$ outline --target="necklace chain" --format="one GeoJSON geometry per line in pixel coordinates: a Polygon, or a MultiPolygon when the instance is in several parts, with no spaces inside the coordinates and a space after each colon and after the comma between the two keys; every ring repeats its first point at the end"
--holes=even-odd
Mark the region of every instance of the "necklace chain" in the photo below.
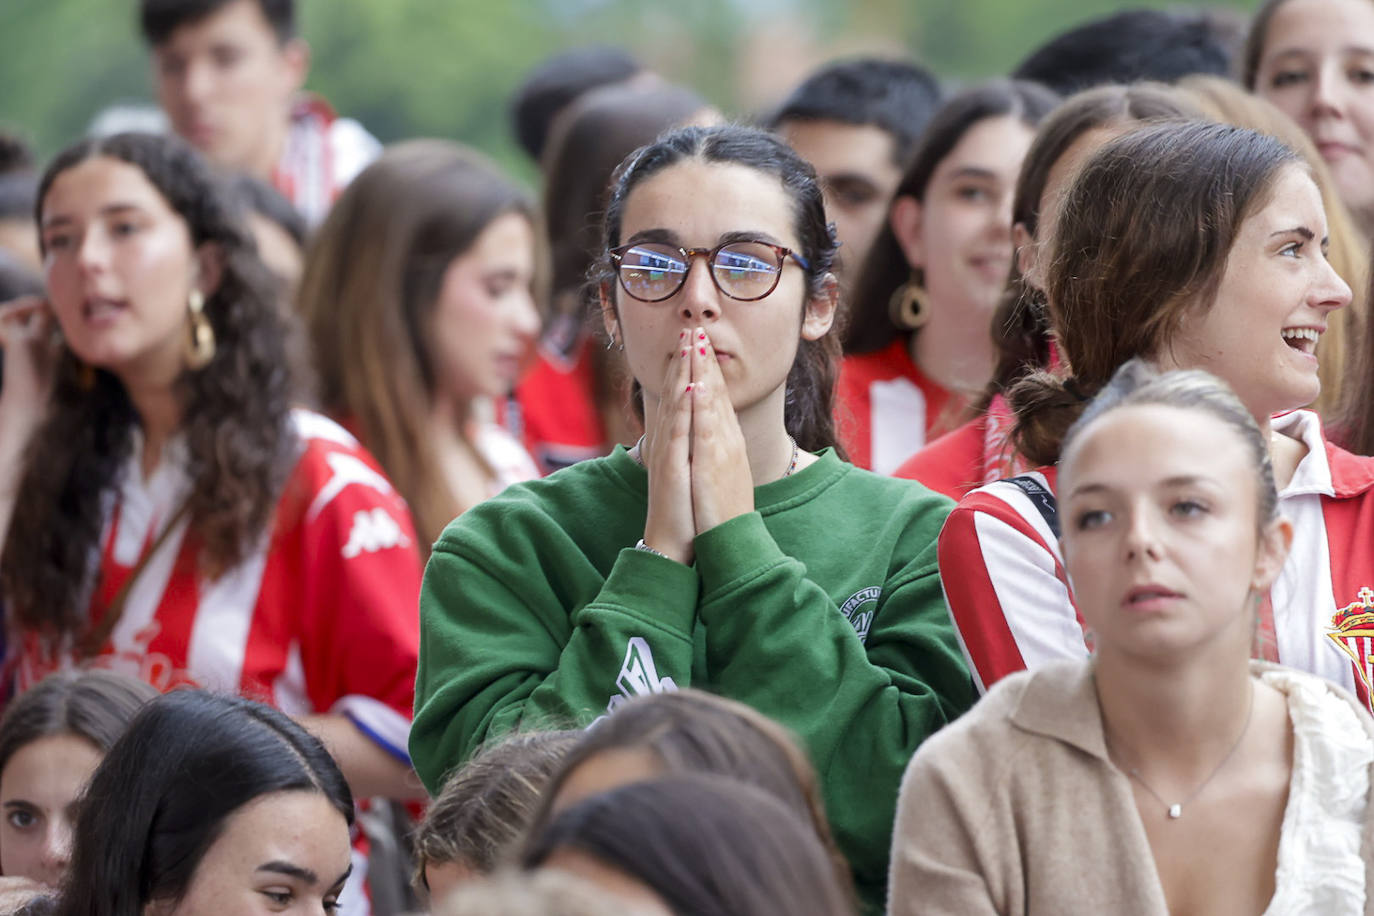
{"type": "MultiPolygon", "coordinates": [[[[788,438],[791,443],[791,452],[788,466],[781,477],[791,476],[796,469],[799,455],[799,448],[795,438],[789,434],[788,438]]],[[[645,467],[642,455],[642,450],[645,436],[642,435],[630,451],[632,459],[641,466],[645,467]]]]}
{"type": "Polygon", "coordinates": [[[1248,731],[1253,714],[1255,699],[1255,690],[1252,680],[1247,716],[1239,735],[1227,753],[1207,777],[1185,798],[1179,802],[1169,803],[1145,781],[1137,766],[1126,771],[1128,776],[1136,781],[1165,808],[1169,819],[1177,819],[1182,816],[1183,806],[1191,803],[1221,771],[1235,754],[1248,731]]]}

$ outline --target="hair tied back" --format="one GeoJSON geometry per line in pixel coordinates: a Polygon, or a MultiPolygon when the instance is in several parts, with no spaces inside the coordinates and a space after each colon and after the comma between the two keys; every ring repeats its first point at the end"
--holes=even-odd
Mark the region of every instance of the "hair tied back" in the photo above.
{"type": "Polygon", "coordinates": [[[1079,402],[1086,404],[1092,400],[1092,396],[1082,391],[1076,379],[1072,377],[1068,377],[1062,381],[1062,387],[1067,393],[1079,402]]]}

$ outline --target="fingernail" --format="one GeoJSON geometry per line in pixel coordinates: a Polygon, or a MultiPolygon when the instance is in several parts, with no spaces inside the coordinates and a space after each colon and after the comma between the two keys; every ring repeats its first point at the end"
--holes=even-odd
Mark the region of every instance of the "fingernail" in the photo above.
{"type": "Polygon", "coordinates": [[[692,392],[693,385],[689,383],[686,387],[685,391],[688,393],[692,392]]]}
{"type": "Polygon", "coordinates": [[[688,350],[684,348],[681,352],[681,356],[685,358],[688,354],[688,350]]]}
{"type": "Polygon", "coordinates": [[[706,349],[704,346],[699,348],[699,351],[702,356],[706,355],[706,349]]]}
{"type": "Polygon", "coordinates": [[[703,332],[698,334],[698,339],[703,341],[706,340],[706,336],[703,332]]]}
{"type": "Polygon", "coordinates": [[[687,332],[684,328],[680,333],[679,338],[681,340],[685,339],[687,332]]]}

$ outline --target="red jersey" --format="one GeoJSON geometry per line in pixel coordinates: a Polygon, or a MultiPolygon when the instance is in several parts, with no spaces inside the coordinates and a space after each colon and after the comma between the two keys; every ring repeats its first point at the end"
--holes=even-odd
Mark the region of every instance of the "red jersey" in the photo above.
{"type": "MultiPolygon", "coordinates": [[[[1322,676],[1355,693],[1374,712],[1374,476],[1374,459],[1353,455],[1324,440],[1316,413],[1300,410],[1273,420],[1274,429],[1301,440],[1309,449],[1279,496],[1279,511],[1294,524],[1292,548],[1262,611],[1261,632],[1268,637],[1272,660],[1322,676]]],[[[1088,650],[1059,548],[1053,493],[1057,476],[1050,469],[1018,478],[1023,485],[1004,480],[977,489],[961,501],[944,525],[938,544],[940,574],[949,608],[976,681],[983,690],[1010,673],[1065,658],[1086,657],[1088,650]]]]}
{"type": "Polygon", "coordinates": [[[381,153],[381,144],[355,120],[338,117],[332,107],[320,96],[304,92],[296,100],[291,111],[288,131],[281,157],[272,175],[272,183],[301,213],[311,226],[321,223],[336,198],[352,179],[381,153]]]}
{"type": "Polygon", "coordinates": [[[606,453],[606,433],[595,401],[595,383],[589,348],[595,345],[591,335],[581,332],[578,322],[565,319],[552,325],[537,349],[537,362],[520,383],[516,392],[526,447],[545,474],[588,458],[601,457],[606,453]]]}
{"type": "MultiPolygon", "coordinates": [[[[83,664],[118,670],[145,680],[162,690],[189,684],[239,693],[268,703],[291,715],[339,712],[396,757],[405,760],[418,652],[418,599],[422,568],[408,509],[372,459],[345,430],[318,414],[297,410],[291,416],[301,453],[280,497],[268,536],[236,567],[212,581],[199,574],[197,543],[182,516],[145,564],[128,592],[122,613],[100,653],[83,664]]],[[[141,472],[138,442],[109,509],[102,537],[99,574],[91,604],[93,620],[109,605],[167,523],[175,518],[191,483],[184,470],[184,442],[170,442],[161,464],[147,480],[141,472]]],[[[18,689],[25,689],[52,671],[76,664],[70,647],[54,650],[26,632],[12,649],[18,689]]]]}
{"type": "Polygon", "coordinates": [[[1025,472],[1031,467],[1011,446],[1009,438],[1015,419],[1004,397],[998,393],[983,414],[929,443],[899,466],[892,476],[916,480],[929,488],[958,500],[980,486],[1025,472]]]}
{"type": "Polygon", "coordinates": [[[883,349],[869,353],[847,355],[842,360],[836,395],[836,422],[838,437],[853,464],[889,475],[937,432],[949,399],[949,391],[924,376],[911,359],[905,339],[898,337],[883,349]]]}

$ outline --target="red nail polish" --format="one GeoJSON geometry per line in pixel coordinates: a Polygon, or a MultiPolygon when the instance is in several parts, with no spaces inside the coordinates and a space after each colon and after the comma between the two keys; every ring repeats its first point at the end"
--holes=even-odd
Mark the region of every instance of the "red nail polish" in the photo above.
{"type": "Polygon", "coordinates": [[[706,349],[704,346],[698,349],[701,355],[706,355],[706,349]]]}
{"type": "Polygon", "coordinates": [[[680,331],[679,339],[681,340],[685,338],[687,334],[687,332],[684,328],[684,330],[680,331]]]}
{"type": "Polygon", "coordinates": [[[681,356],[685,358],[688,354],[688,350],[685,349],[681,351],[681,356]]]}
{"type": "Polygon", "coordinates": [[[706,340],[706,336],[703,332],[698,335],[698,339],[703,341],[706,340]]]}
{"type": "Polygon", "coordinates": [[[692,392],[693,385],[689,383],[686,387],[685,391],[688,393],[692,392]]]}

